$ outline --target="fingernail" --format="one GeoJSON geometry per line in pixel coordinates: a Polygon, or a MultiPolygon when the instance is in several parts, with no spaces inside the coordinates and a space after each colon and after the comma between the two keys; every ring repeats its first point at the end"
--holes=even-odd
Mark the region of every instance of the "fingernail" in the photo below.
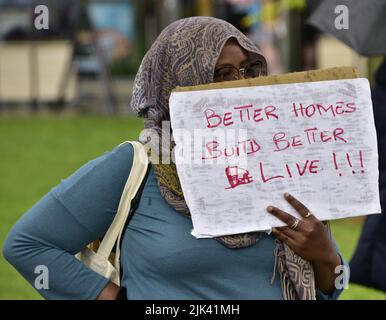
{"type": "Polygon", "coordinates": [[[288,198],[290,195],[288,192],[285,192],[284,195],[284,197],[288,198]]]}
{"type": "Polygon", "coordinates": [[[272,206],[268,206],[267,209],[268,212],[272,212],[273,211],[273,207],[272,206]]]}

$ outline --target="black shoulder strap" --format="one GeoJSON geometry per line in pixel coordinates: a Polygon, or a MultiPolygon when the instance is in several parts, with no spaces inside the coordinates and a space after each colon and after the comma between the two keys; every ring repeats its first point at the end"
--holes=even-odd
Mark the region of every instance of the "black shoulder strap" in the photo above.
{"type": "MultiPolygon", "coordinates": [[[[126,230],[129,223],[135,212],[138,207],[141,196],[142,196],[143,190],[147,180],[151,166],[150,162],[149,162],[146,173],[142,182],[138,190],[136,195],[132,201],[131,204],[130,211],[126,220],[123,230],[123,234],[120,240],[119,246],[121,247],[122,240],[124,237],[124,231],[126,230]]],[[[117,299],[118,300],[127,300],[127,295],[126,288],[121,286],[117,299]]],[[[120,265],[120,277],[122,280],[122,269],[123,271],[122,265],[120,265]]]]}
{"type": "MultiPolygon", "coordinates": [[[[143,190],[147,180],[151,166],[150,162],[149,162],[146,173],[136,194],[131,203],[130,211],[126,220],[123,230],[126,230],[127,226],[135,212],[138,207],[141,196],[142,196],[143,190]]],[[[120,240],[121,243],[123,237],[123,235],[120,240]]],[[[122,243],[118,244],[121,245],[121,244],[122,243]]]]}

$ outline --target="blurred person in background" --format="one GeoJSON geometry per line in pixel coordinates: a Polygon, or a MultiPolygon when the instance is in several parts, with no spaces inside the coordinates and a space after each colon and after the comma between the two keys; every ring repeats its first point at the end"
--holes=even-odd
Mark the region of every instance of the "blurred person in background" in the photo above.
{"type": "Polygon", "coordinates": [[[235,25],[244,33],[248,36],[255,45],[258,46],[262,53],[267,58],[267,67],[268,74],[277,74],[281,72],[280,53],[279,55],[276,33],[278,18],[278,6],[275,0],[247,0],[243,1],[233,0],[227,0],[233,10],[231,15],[226,20],[235,25]]]}
{"type": "Polygon", "coordinates": [[[279,74],[282,70],[280,60],[280,55],[278,51],[278,40],[276,34],[276,29],[278,21],[278,11],[273,0],[261,0],[259,1],[254,1],[254,5],[250,9],[249,13],[251,26],[248,36],[261,50],[263,54],[267,59],[268,63],[268,74],[279,74]]]}
{"type": "Polygon", "coordinates": [[[386,207],[386,163],[385,159],[386,145],[386,59],[385,57],[375,76],[375,86],[372,92],[373,109],[378,141],[379,167],[379,182],[380,196],[382,211],[382,215],[373,215],[366,217],[363,227],[361,235],[354,254],[350,262],[351,274],[351,282],[375,288],[386,292],[386,278],[385,274],[386,266],[386,217],[385,213],[386,207]]]}
{"type": "Polygon", "coordinates": [[[386,264],[386,220],[385,216],[386,200],[386,163],[385,159],[386,141],[386,65],[385,59],[386,51],[386,42],[385,38],[386,28],[386,22],[384,17],[386,10],[386,2],[381,0],[362,1],[358,0],[332,0],[326,1],[312,0],[315,4],[309,22],[320,30],[335,37],[363,56],[371,57],[378,56],[383,57],[383,61],[375,75],[375,86],[372,90],[372,96],[374,120],[377,133],[379,165],[379,189],[382,214],[367,216],[365,220],[360,238],[350,263],[351,269],[351,282],[386,291],[386,278],[385,274],[386,264]],[[337,29],[334,23],[336,16],[336,8],[343,5],[346,9],[347,18],[350,23],[346,29],[337,29]]]}

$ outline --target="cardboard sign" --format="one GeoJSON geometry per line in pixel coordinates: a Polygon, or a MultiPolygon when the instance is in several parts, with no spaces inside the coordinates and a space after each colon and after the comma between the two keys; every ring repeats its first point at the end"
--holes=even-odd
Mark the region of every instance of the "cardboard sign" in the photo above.
{"type": "Polygon", "coordinates": [[[284,200],[283,193],[287,191],[304,203],[321,221],[377,213],[381,213],[378,186],[378,161],[377,144],[369,85],[367,79],[344,79],[337,80],[189,91],[173,92],[170,99],[170,108],[173,136],[176,144],[175,159],[180,180],[187,204],[191,212],[194,229],[191,233],[198,238],[211,237],[255,231],[269,230],[274,226],[281,226],[284,224],[265,210],[268,205],[274,205],[298,217],[296,211],[284,200]]]}

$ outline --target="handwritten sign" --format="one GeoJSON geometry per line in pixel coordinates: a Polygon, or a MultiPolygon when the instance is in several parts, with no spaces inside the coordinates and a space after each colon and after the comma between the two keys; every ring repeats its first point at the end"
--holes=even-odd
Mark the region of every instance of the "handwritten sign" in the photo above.
{"type": "Polygon", "coordinates": [[[173,134],[176,145],[175,160],[185,198],[192,215],[193,235],[199,238],[266,230],[284,224],[265,211],[268,205],[274,205],[296,216],[296,212],[283,198],[283,192],[289,192],[301,201],[321,220],[328,220],[377,213],[381,213],[378,186],[378,161],[377,144],[369,85],[367,79],[351,79],[326,81],[181,92],[173,92],[169,101],[173,134]]]}

